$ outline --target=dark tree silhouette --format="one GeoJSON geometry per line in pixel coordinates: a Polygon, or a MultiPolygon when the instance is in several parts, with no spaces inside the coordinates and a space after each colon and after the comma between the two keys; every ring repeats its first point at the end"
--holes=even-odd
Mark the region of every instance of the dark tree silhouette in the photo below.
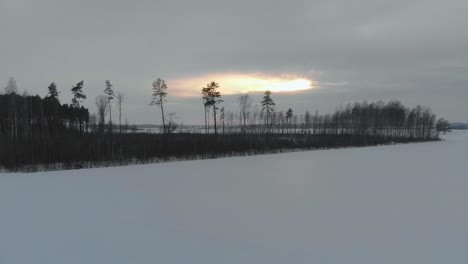
{"type": "Polygon", "coordinates": [[[152,90],[153,90],[152,98],[150,104],[151,105],[158,105],[161,111],[161,115],[163,127],[163,133],[168,133],[169,131],[166,127],[164,108],[164,104],[166,101],[167,91],[166,93],[167,87],[167,86],[166,82],[162,79],[158,78],[155,82],[154,81],[152,86],[153,86],[152,90]]]}
{"type": "Polygon", "coordinates": [[[173,133],[179,126],[179,125],[176,121],[176,114],[171,112],[171,113],[168,114],[166,128],[166,133],[169,134],[173,133]]]}
{"type": "Polygon", "coordinates": [[[444,134],[449,131],[450,127],[450,122],[443,118],[441,118],[437,121],[436,126],[436,130],[439,132],[443,132],[444,134]]]}
{"type": "Polygon", "coordinates": [[[124,99],[124,94],[122,93],[118,93],[116,97],[117,99],[117,105],[119,112],[119,133],[122,133],[122,106],[124,99]]]}
{"type": "Polygon", "coordinates": [[[201,91],[202,91],[202,97],[204,109],[204,121],[205,133],[209,133],[209,113],[210,105],[209,98],[209,94],[211,91],[212,87],[208,85],[206,86],[208,87],[203,87],[201,91]]]}
{"type": "Polygon", "coordinates": [[[104,132],[105,120],[106,115],[109,110],[109,101],[107,97],[103,95],[101,95],[96,98],[95,103],[97,108],[99,124],[99,132],[102,133],[104,132]]]}
{"type": "Polygon", "coordinates": [[[72,106],[78,108],[79,108],[82,101],[86,99],[86,95],[84,94],[82,90],[83,90],[84,81],[80,81],[82,82],[77,83],[71,90],[73,94],[72,102],[72,106]]]}
{"type": "Polygon", "coordinates": [[[59,93],[57,89],[57,87],[55,83],[53,82],[49,85],[48,90],[48,95],[47,97],[51,98],[58,99],[59,93]]]}
{"type": "Polygon", "coordinates": [[[109,116],[110,114],[109,121],[109,130],[112,134],[113,131],[112,114],[112,105],[111,100],[115,99],[114,98],[114,92],[112,88],[113,86],[108,79],[105,82],[106,87],[104,91],[105,95],[106,94],[108,102],[109,116]]]}
{"type": "Polygon", "coordinates": [[[287,119],[289,133],[291,133],[292,126],[293,112],[293,111],[290,107],[286,113],[286,121],[287,119]]]}
{"type": "Polygon", "coordinates": [[[222,122],[222,132],[224,136],[225,133],[225,110],[224,105],[220,110],[220,119],[222,122]]]}
{"type": "Polygon", "coordinates": [[[310,130],[312,122],[312,117],[309,111],[306,111],[304,117],[304,131],[308,133],[310,133],[310,130]]]}
{"type": "Polygon", "coordinates": [[[268,90],[264,92],[264,96],[261,102],[262,107],[262,111],[266,116],[265,115],[266,132],[269,133],[271,128],[271,118],[273,111],[274,113],[274,108],[275,104],[272,98],[271,97],[272,92],[268,90]]]}
{"type": "MultiPolygon", "coordinates": [[[[49,92],[44,98],[13,92],[9,94],[0,94],[0,167],[12,169],[32,170],[40,165],[44,168],[75,168],[90,167],[101,164],[126,164],[178,158],[207,158],[243,154],[268,153],[290,149],[310,149],[383,144],[393,142],[411,142],[437,140],[440,132],[448,131],[448,121],[442,118],[438,120],[429,108],[420,106],[411,109],[404,106],[399,101],[355,103],[340,107],[332,113],[320,114],[316,111],[313,117],[308,111],[303,115],[294,114],[291,108],[286,111],[274,111],[274,104],[269,91],[264,94],[261,111],[256,105],[249,116],[239,111],[231,112],[221,106],[218,114],[214,108],[215,125],[217,113],[223,126],[223,136],[181,131],[170,136],[139,130],[135,125],[129,126],[127,120],[125,128],[126,133],[107,134],[103,132],[109,104],[109,96],[102,95],[96,98],[98,116],[90,116],[88,109],[76,105],[60,104],[57,88],[53,83],[48,88],[49,92]]],[[[207,85],[203,98],[209,110],[222,101],[220,93],[215,90],[220,85],[207,85]]],[[[178,126],[175,115],[170,112],[165,119],[166,133],[174,132],[178,126]]],[[[75,102],[86,99],[81,89],[84,84],[80,83],[73,89],[75,102]]]]}
{"type": "Polygon", "coordinates": [[[7,94],[14,94],[12,93],[18,94],[18,89],[16,81],[14,77],[10,77],[7,83],[7,84],[4,89],[6,95],[7,94]]]}
{"type": "Polygon", "coordinates": [[[207,108],[205,107],[212,108],[213,114],[213,118],[215,134],[217,134],[217,115],[218,105],[223,101],[221,98],[221,93],[217,90],[220,86],[219,84],[214,81],[208,84],[207,85],[207,86],[202,89],[202,94],[204,101],[205,109],[207,108]]]}
{"type": "Polygon", "coordinates": [[[248,94],[246,94],[240,96],[239,101],[240,111],[242,119],[242,131],[245,135],[247,127],[246,123],[250,113],[250,108],[252,104],[252,100],[248,94]]]}

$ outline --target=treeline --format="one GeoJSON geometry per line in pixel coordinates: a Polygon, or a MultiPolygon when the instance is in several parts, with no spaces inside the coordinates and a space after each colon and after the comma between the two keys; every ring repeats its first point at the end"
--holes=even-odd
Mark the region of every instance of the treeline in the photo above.
{"type": "MultiPolygon", "coordinates": [[[[264,111],[258,110],[250,111],[241,106],[241,112],[227,112],[226,125],[227,128],[226,133],[269,134],[301,134],[324,135],[341,135],[346,134],[353,135],[357,135],[361,137],[372,136],[397,137],[405,137],[416,140],[427,140],[438,137],[438,132],[436,128],[440,131],[442,126],[436,126],[436,117],[429,108],[420,106],[415,107],[411,109],[403,105],[398,101],[384,102],[380,101],[371,103],[366,102],[351,104],[339,108],[332,113],[324,114],[319,114],[317,111],[313,114],[306,110],[303,114],[297,114],[290,108],[286,111],[272,111],[269,116],[264,111]]],[[[246,100],[244,95],[240,101],[246,100]]]]}
{"type": "MultiPolygon", "coordinates": [[[[365,138],[353,135],[313,135],[305,134],[287,135],[271,134],[267,135],[257,134],[226,134],[222,136],[211,134],[189,133],[163,134],[141,133],[117,134],[110,136],[89,133],[80,135],[65,134],[52,140],[38,141],[27,140],[8,145],[0,150],[0,155],[3,167],[11,171],[31,171],[57,169],[75,169],[119,165],[137,164],[173,160],[207,159],[232,156],[264,154],[303,149],[315,149],[357,146],[369,146],[389,143],[389,139],[381,136],[369,136],[365,138]]],[[[397,143],[412,142],[407,138],[393,137],[391,141],[397,143]]]]}
{"type": "Polygon", "coordinates": [[[212,82],[202,89],[202,97],[205,109],[205,130],[207,134],[211,131],[209,121],[211,112],[214,125],[214,134],[218,134],[217,122],[222,124],[222,133],[263,134],[301,134],[324,135],[353,135],[365,138],[371,136],[383,136],[384,138],[403,137],[416,141],[437,139],[440,131],[446,131],[449,123],[444,119],[439,119],[436,125],[436,117],[429,108],[420,106],[410,109],[398,101],[367,103],[369,102],[356,103],[341,107],[331,114],[320,114],[316,111],[313,115],[308,111],[298,116],[291,107],[286,111],[276,111],[271,91],[266,91],[260,103],[261,107],[255,106],[252,110],[253,101],[248,94],[242,95],[238,98],[239,111],[225,111],[225,108],[220,106],[223,101],[218,90],[220,86],[217,82],[212,82]],[[217,110],[219,110],[219,118],[217,118],[217,110]]]}
{"type": "Polygon", "coordinates": [[[291,107],[285,111],[276,110],[273,95],[270,91],[266,91],[258,106],[253,106],[253,99],[247,94],[238,97],[239,109],[229,111],[224,108],[218,82],[212,82],[202,89],[205,123],[204,133],[176,133],[179,126],[175,121],[175,113],[167,111],[166,100],[168,86],[164,80],[158,78],[153,84],[150,105],[156,106],[160,111],[162,123],[162,130],[160,134],[136,133],[135,129],[129,130],[128,120],[122,125],[122,107],[124,98],[122,93],[114,94],[113,86],[109,80],[105,82],[104,94],[97,97],[95,101],[98,113],[90,115],[89,111],[81,105],[86,98],[83,92],[83,80],[71,88],[73,97],[70,105],[60,103],[58,90],[53,82],[48,88],[48,94],[42,98],[39,96],[19,95],[15,81],[10,79],[4,94],[0,94],[0,165],[10,170],[33,168],[39,166],[52,167],[58,164],[63,168],[76,168],[93,166],[97,164],[124,164],[157,160],[215,157],[242,154],[269,153],[286,149],[308,149],[353,146],[363,146],[393,142],[404,142],[437,140],[439,131],[446,131],[449,122],[441,118],[436,123],[436,117],[429,108],[420,106],[408,108],[398,101],[349,104],[327,114],[305,112],[298,115],[291,107]],[[116,99],[118,125],[112,122],[112,102],[116,99]]]}
{"type": "Polygon", "coordinates": [[[95,128],[83,132],[76,128],[70,130],[67,122],[62,123],[66,132],[37,140],[30,138],[13,141],[1,141],[0,158],[3,166],[10,170],[36,170],[38,166],[49,169],[59,168],[66,169],[107,165],[118,165],[175,159],[188,159],[209,158],[249,154],[272,153],[289,149],[310,149],[376,145],[392,142],[406,142],[438,140],[438,133],[434,126],[435,117],[428,108],[418,106],[410,110],[398,102],[378,103],[367,103],[363,102],[341,108],[333,113],[324,115],[314,114],[295,115],[291,109],[287,111],[284,119],[281,119],[281,111],[272,113],[271,120],[267,122],[264,117],[253,124],[246,122],[244,130],[242,121],[229,127],[229,133],[226,129],[223,135],[204,133],[111,133],[112,129],[107,128],[106,132],[95,128]]]}
{"type": "Polygon", "coordinates": [[[9,94],[0,94],[0,141],[14,141],[32,139],[45,139],[52,138],[61,134],[75,131],[83,133],[88,130],[89,118],[90,115],[88,109],[82,107],[74,107],[67,104],[61,105],[57,99],[53,97],[48,97],[42,98],[38,96],[19,95],[15,93],[9,94]]]}

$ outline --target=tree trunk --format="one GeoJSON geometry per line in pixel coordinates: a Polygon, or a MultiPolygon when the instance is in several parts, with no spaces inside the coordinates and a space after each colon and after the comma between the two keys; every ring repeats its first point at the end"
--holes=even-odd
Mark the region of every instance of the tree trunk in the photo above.
{"type": "Polygon", "coordinates": [[[113,129],[112,124],[112,107],[110,99],[108,100],[109,102],[109,110],[110,118],[109,122],[110,126],[110,132],[111,134],[113,129]]]}
{"type": "Polygon", "coordinates": [[[165,118],[164,114],[164,110],[162,98],[160,99],[161,101],[161,112],[162,116],[163,130],[164,133],[166,133],[169,131],[166,131],[165,118]]]}
{"type": "Polygon", "coordinates": [[[216,107],[217,106],[213,105],[213,119],[214,123],[215,135],[217,135],[217,127],[216,112],[216,107]]]}
{"type": "Polygon", "coordinates": [[[121,116],[122,112],[121,109],[121,105],[119,105],[119,133],[122,134],[122,127],[121,118],[122,114],[121,116]]]}

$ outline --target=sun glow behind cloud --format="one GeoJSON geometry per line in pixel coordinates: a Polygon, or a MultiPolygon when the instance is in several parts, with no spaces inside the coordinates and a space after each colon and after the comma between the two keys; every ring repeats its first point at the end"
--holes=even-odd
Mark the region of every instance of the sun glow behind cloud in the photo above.
{"type": "Polygon", "coordinates": [[[305,79],[290,79],[292,80],[278,78],[272,79],[248,78],[244,79],[239,79],[238,82],[240,86],[247,87],[242,92],[262,91],[269,90],[273,92],[278,92],[297,91],[310,89],[312,86],[312,81],[305,79]]]}
{"type": "Polygon", "coordinates": [[[276,75],[260,73],[216,73],[197,76],[168,80],[168,85],[175,95],[180,96],[199,96],[202,87],[206,86],[206,84],[212,81],[218,82],[220,85],[220,90],[222,94],[235,94],[253,92],[262,92],[268,90],[275,92],[291,92],[308,90],[317,87],[317,83],[314,81],[306,77],[294,74],[282,74],[276,75]]]}

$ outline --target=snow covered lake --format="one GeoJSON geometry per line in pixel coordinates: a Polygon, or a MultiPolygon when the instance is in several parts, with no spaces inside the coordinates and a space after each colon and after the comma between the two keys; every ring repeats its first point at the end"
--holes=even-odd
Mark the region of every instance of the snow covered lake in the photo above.
{"type": "Polygon", "coordinates": [[[28,174],[0,174],[0,264],[149,264],[160,263],[247,264],[251,263],[280,264],[291,263],[350,264],[413,264],[468,263],[468,133],[456,131],[445,136],[446,141],[426,143],[316,151],[199,161],[191,161],[137,166],[28,174]]]}

